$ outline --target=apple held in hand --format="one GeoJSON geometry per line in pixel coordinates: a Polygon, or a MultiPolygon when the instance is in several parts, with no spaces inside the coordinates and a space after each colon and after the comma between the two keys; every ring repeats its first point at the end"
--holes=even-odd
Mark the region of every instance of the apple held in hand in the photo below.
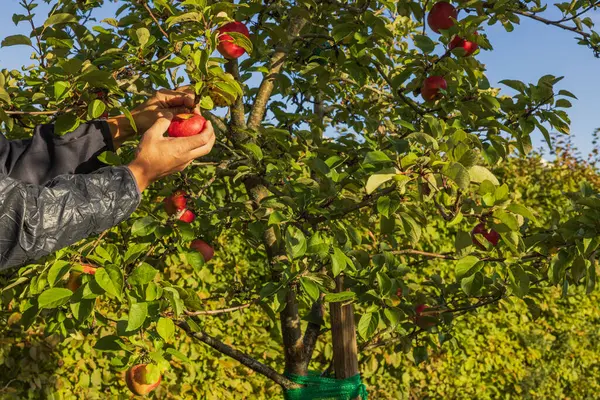
{"type": "Polygon", "coordinates": [[[126,373],[126,382],[128,387],[134,394],[139,395],[145,395],[149,393],[155,389],[160,385],[162,377],[160,375],[155,382],[147,382],[147,375],[146,364],[139,364],[130,368],[126,373]]]}
{"type": "Polygon", "coordinates": [[[246,51],[244,48],[234,43],[234,38],[226,33],[233,32],[240,33],[249,38],[250,36],[249,31],[243,23],[235,21],[224,25],[217,30],[219,33],[218,44],[217,49],[222,56],[228,59],[236,59],[242,56],[246,51]]]}
{"type": "Polygon", "coordinates": [[[205,118],[200,115],[196,114],[177,114],[173,119],[168,129],[168,136],[173,137],[187,137],[196,135],[202,132],[205,126],[206,122],[205,118]]]}
{"type": "Polygon", "coordinates": [[[187,194],[185,191],[179,190],[175,192],[170,196],[165,198],[164,203],[165,209],[168,215],[173,215],[186,208],[187,202],[187,197],[186,199],[187,194]]]}
{"type": "Polygon", "coordinates": [[[447,90],[447,82],[443,77],[439,76],[431,76],[426,78],[421,89],[421,95],[425,101],[432,101],[440,97],[441,97],[440,89],[447,90]]]}
{"type": "MultiPolygon", "coordinates": [[[[450,42],[448,46],[449,50],[455,50],[455,53],[460,56],[466,57],[471,55],[477,51],[478,47],[477,43],[464,39],[458,36],[454,36],[454,37],[450,42]]],[[[475,32],[475,36],[479,33],[475,32]]]]}
{"type": "Polygon", "coordinates": [[[449,3],[445,1],[440,1],[435,4],[432,8],[427,17],[427,22],[429,26],[434,32],[439,33],[441,29],[449,29],[455,24],[454,20],[456,20],[458,15],[456,8],[449,3]]]}
{"type": "Polygon", "coordinates": [[[213,258],[214,254],[214,249],[208,244],[202,240],[201,239],[197,239],[193,241],[192,240],[190,247],[192,249],[201,253],[202,254],[205,261],[206,262],[210,261],[213,258]]]}
{"type": "Polygon", "coordinates": [[[67,284],[68,289],[74,292],[81,286],[82,280],[82,274],[94,275],[96,271],[96,267],[88,264],[83,264],[81,272],[77,271],[73,271],[69,274],[69,278],[67,284]]]}

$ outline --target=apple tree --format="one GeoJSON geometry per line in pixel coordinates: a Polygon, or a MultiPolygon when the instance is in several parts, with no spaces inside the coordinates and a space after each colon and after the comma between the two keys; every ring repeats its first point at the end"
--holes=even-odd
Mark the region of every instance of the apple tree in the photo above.
{"type": "MultiPolygon", "coordinates": [[[[501,168],[510,158],[528,155],[532,148],[531,134],[540,131],[552,147],[551,132],[569,133],[568,109],[573,93],[555,88],[561,77],[546,75],[531,83],[505,79],[498,88],[491,85],[477,54],[494,49],[485,27],[501,23],[508,35],[521,20],[530,19],[568,32],[597,56],[600,52],[600,38],[587,14],[599,8],[598,1],[555,3],[561,18],[551,19],[540,1],[409,1],[329,0],[221,2],[202,0],[123,0],[114,18],[95,20],[104,0],[53,0],[50,13],[38,25],[37,0],[19,0],[24,10],[12,19],[25,33],[4,38],[2,46],[31,46],[33,65],[0,73],[0,121],[9,138],[27,137],[35,124],[53,122],[59,135],[87,120],[123,114],[135,125],[130,110],[160,88],[194,87],[198,105],[217,130],[218,144],[210,155],[178,175],[155,184],[144,195],[143,203],[128,222],[37,262],[11,271],[2,278],[2,318],[14,318],[26,333],[41,327],[44,335],[63,339],[82,331],[98,333],[94,355],[110,357],[110,368],[120,372],[145,363],[149,382],[154,382],[177,362],[190,362],[176,345],[182,336],[206,345],[276,383],[290,399],[315,385],[339,387],[323,378],[330,376],[355,384],[347,399],[363,395],[357,360],[374,349],[389,346],[390,351],[410,353],[417,363],[427,358],[428,349],[453,340],[454,317],[516,296],[534,307],[537,295],[548,287],[595,286],[600,204],[594,186],[582,181],[579,192],[569,194],[574,212],[561,214],[526,206],[524,199],[510,192],[501,168]],[[274,365],[252,351],[254,338],[235,344],[211,325],[252,307],[269,316],[280,346],[283,365],[274,365]],[[410,272],[436,262],[452,264],[454,273],[449,276],[433,272],[416,285],[408,279],[410,272]],[[328,359],[318,378],[308,373],[314,356],[328,359]],[[175,192],[184,205],[168,213],[175,192]],[[442,229],[454,239],[437,241],[442,229]],[[196,217],[179,219],[184,208],[196,217]]],[[[128,163],[136,146],[134,141],[100,158],[108,164],[128,163]]]]}

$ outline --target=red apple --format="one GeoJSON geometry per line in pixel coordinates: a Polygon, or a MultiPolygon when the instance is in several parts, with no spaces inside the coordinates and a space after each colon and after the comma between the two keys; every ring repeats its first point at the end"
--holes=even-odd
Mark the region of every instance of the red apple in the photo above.
{"type": "Polygon", "coordinates": [[[491,245],[495,247],[498,243],[500,239],[500,236],[495,230],[491,229],[490,230],[490,231],[482,235],[490,242],[491,245]]]}
{"type": "Polygon", "coordinates": [[[448,29],[453,26],[455,22],[451,18],[457,19],[458,13],[455,7],[449,3],[445,1],[440,1],[435,4],[432,8],[427,17],[427,22],[429,26],[434,32],[438,33],[442,29],[448,29]]]}
{"type": "Polygon", "coordinates": [[[447,85],[446,81],[443,77],[439,76],[431,76],[426,78],[421,89],[421,95],[425,101],[432,101],[440,97],[440,89],[447,90],[447,85]]]}
{"type": "MultiPolygon", "coordinates": [[[[471,55],[478,49],[478,45],[474,42],[469,41],[458,36],[454,36],[454,37],[449,44],[448,48],[451,50],[456,49],[463,49],[463,51],[458,51],[457,54],[466,57],[471,55]]],[[[477,32],[474,33],[477,35],[477,32]]]]}
{"type": "Polygon", "coordinates": [[[417,315],[421,314],[424,310],[428,308],[427,305],[423,304],[419,304],[415,307],[415,311],[417,315]]]}
{"type": "Polygon", "coordinates": [[[164,204],[167,214],[173,215],[186,208],[187,203],[186,192],[181,190],[178,190],[168,197],[164,199],[164,204]]]}
{"type": "Polygon", "coordinates": [[[487,234],[487,230],[485,224],[483,223],[479,223],[479,224],[475,226],[471,232],[472,241],[475,246],[482,250],[485,250],[485,248],[481,242],[477,239],[475,235],[478,234],[483,235],[487,234]]]}
{"type": "Polygon", "coordinates": [[[201,115],[195,114],[179,114],[174,117],[168,129],[168,136],[173,137],[187,137],[196,135],[202,132],[205,126],[206,121],[201,115]]]}
{"type": "Polygon", "coordinates": [[[186,223],[190,223],[194,221],[195,217],[195,215],[192,211],[188,210],[185,210],[179,218],[179,220],[186,223]]]}
{"type": "Polygon", "coordinates": [[[237,59],[245,53],[245,49],[238,45],[234,44],[234,39],[226,33],[231,32],[241,33],[247,37],[250,37],[249,31],[243,23],[235,21],[224,25],[217,30],[219,33],[217,51],[227,59],[237,59]]]}
{"type": "Polygon", "coordinates": [[[149,393],[155,389],[160,385],[162,377],[160,375],[157,381],[153,382],[147,382],[146,375],[147,373],[146,368],[146,364],[139,364],[130,368],[126,373],[126,382],[128,387],[134,394],[139,395],[145,395],[149,393]]]}
{"type": "Polygon", "coordinates": [[[432,315],[422,315],[422,313],[430,307],[424,304],[418,304],[415,308],[416,315],[414,319],[417,326],[423,329],[427,329],[436,325],[436,320],[435,322],[436,317],[432,315]]]}
{"type": "Polygon", "coordinates": [[[214,249],[208,244],[202,240],[201,239],[197,239],[193,241],[192,240],[190,247],[194,250],[200,252],[203,256],[205,261],[207,262],[213,258],[214,254],[214,249]]]}
{"type": "Polygon", "coordinates": [[[67,284],[67,288],[73,292],[75,292],[81,285],[82,279],[81,275],[84,274],[94,275],[96,271],[96,267],[88,264],[83,264],[81,272],[77,271],[73,271],[69,274],[69,278],[67,284]]]}

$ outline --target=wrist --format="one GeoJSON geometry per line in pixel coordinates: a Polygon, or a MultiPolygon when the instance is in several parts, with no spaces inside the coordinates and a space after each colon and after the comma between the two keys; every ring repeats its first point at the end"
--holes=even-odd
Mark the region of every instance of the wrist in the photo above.
{"type": "Polygon", "coordinates": [[[147,168],[142,163],[137,160],[134,160],[127,166],[132,173],[135,179],[137,184],[140,191],[141,192],[145,191],[152,182],[153,181],[147,172],[147,168]]]}

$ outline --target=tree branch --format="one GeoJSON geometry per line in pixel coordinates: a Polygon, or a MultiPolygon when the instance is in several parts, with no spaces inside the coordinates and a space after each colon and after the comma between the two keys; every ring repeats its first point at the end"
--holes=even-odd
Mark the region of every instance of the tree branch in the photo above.
{"type": "Polygon", "coordinates": [[[228,308],[212,310],[208,310],[194,311],[192,312],[188,311],[184,311],[188,316],[211,315],[215,315],[233,312],[248,308],[256,303],[256,301],[237,306],[228,308]]]}
{"type": "Polygon", "coordinates": [[[53,115],[61,113],[66,113],[74,111],[75,111],[79,110],[74,108],[70,108],[68,109],[63,110],[45,111],[9,111],[5,110],[4,112],[8,115],[18,116],[21,115],[29,115],[33,116],[46,115],[53,115]]]}
{"type": "Polygon", "coordinates": [[[425,115],[426,113],[425,111],[419,108],[417,104],[416,104],[410,99],[400,90],[394,90],[393,83],[391,79],[387,75],[379,63],[373,60],[372,59],[373,64],[379,73],[399,99],[409,106],[414,112],[420,115],[425,115]]]}
{"type": "Polygon", "coordinates": [[[163,29],[158,20],[153,13],[151,9],[148,5],[146,1],[143,1],[143,5],[144,7],[148,12],[156,24],[158,28],[165,38],[166,38],[167,42],[170,42],[169,36],[163,29]]]}
{"type": "MultiPolygon", "coordinates": [[[[247,124],[248,128],[255,130],[259,127],[263,120],[266,113],[267,105],[274,88],[274,82],[281,70],[285,62],[287,55],[287,50],[277,50],[271,58],[269,71],[260,84],[247,124]]],[[[303,17],[296,17],[291,20],[288,32],[288,37],[292,39],[298,35],[307,22],[303,17]]]]}
{"type": "Polygon", "coordinates": [[[202,331],[197,332],[193,332],[189,325],[183,321],[175,321],[176,325],[186,332],[187,335],[196,339],[208,345],[219,352],[228,356],[238,361],[242,364],[256,372],[270,379],[282,387],[287,390],[301,388],[302,386],[291,381],[268,366],[263,364],[244,353],[224,343],[202,331]]]}
{"type": "MultiPolygon", "coordinates": [[[[245,116],[244,101],[243,96],[239,96],[231,107],[231,113],[234,130],[246,128],[245,116]]],[[[237,59],[229,60],[225,65],[225,71],[229,73],[234,77],[237,82],[241,84],[240,80],[239,65],[237,59]]]]}
{"type": "Polygon", "coordinates": [[[298,311],[298,303],[296,299],[296,292],[294,287],[290,287],[286,295],[286,305],[280,315],[284,348],[285,364],[285,372],[297,375],[305,375],[303,360],[303,354],[304,348],[302,338],[301,323],[298,311]]]}
{"type": "Polygon", "coordinates": [[[552,25],[560,28],[566,30],[573,32],[582,36],[586,38],[590,38],[591,34],[578,29],[577,27],[570,26],[554,21],[549,20],[545,18],[539,16],[529,11],[511,10],[512,12],[543,23],[547,25],[552,25]]]}
{"type": "Polygon", "coordinates": [[[323,319],[324,313],[324,305],[322,301],[324,295],[322,294],[319,300],[313,303],[310,314],[310,319],[304,333],[303,342],[303,348],[304,352],[303,359],[305,366],[303,366],[307,369],[311,359],[312,359],[312,355],[322,327],[324,323],[323,319]]]}

